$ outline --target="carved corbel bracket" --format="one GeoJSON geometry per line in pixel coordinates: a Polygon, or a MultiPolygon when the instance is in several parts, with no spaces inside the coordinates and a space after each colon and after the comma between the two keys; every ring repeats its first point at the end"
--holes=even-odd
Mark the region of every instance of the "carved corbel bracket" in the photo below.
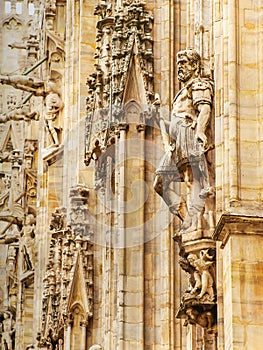
{"type": "Polygon", "coordinates": [[[217,309],[215,304],[207,303],[209,304],[195,302],[188,300],[184,300],[181,304],[176,316],[177,318],[181,318],[185,319],[184,326],[191,325],[198,325],[206,329],[208,333],[217,333],[217,324],[216,326],[217,318],[217,309]]]}
{"type": "Polygon", "coordinates": [[[188,284],[188,288],[183,294],[178,312],[177,313],[177,318],[185,318],[186,320],[185,325],[190,324],[198,324],[202,327],[207,329],[208,333],[212,333],[216,332],[216,314],[217,310],[216,299],[216,274],[215,270],[216,258],[216,250],[211,244],[209,249],[209,245],[198,242],[202,245],[192,247],[191,251],[186,252],[183,247],[181,250],[181,256],[179,259],[179,263],[181,267],[188,275],[189,282],[188,284]]]}

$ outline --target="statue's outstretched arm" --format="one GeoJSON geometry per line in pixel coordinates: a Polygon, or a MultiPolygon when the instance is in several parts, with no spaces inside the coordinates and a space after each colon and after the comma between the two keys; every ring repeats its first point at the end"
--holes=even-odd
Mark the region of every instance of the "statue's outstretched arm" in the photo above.
{"type": "Polygon", "coordinates": [[[0,83],[12,86],[17,89],[18,89],[32,93],[37,96],[44,96],[45,92],[45,86],[44,81],[41,80],[37,78],[31,76],[21,75],[23,74],[19,75],[10,75],[12,76],[4,75],[0,75],[0,83]]]}

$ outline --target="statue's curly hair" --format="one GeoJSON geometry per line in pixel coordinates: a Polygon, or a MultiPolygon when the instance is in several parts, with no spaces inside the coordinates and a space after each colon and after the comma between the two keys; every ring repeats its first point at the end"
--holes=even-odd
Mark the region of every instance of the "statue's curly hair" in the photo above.
{"type": "Polygon", "coordinates": [[[195,63],[197,68],[196,69],[197,73],[199,74],[201,70],[201,57],[199,53],[194,49],[192,48],[187,48],[184,50],[182,50],[177,53],[177,60],[179,60],[184,57],[188,57],[187,58],[191,63],[195,63]]]}

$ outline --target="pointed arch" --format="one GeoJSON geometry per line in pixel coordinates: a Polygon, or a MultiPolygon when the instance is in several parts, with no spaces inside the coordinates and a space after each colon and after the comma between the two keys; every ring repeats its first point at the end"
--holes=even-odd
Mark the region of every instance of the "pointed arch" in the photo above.
{"type": "Polygon", "coordinates": [[[85,350],[86,336],[86,331],[85,333],[83,332],[87,330],[83,328],[83,324],[85,320],[85,313],[83,305],[79,302],[75,302],[71,307],[70,311],[72,322],[71,328],[70,343],[70,349],[73,350],[85,350]]]}
{"type": "Polygon", "coordinates": [[[6,151],[7,145],[10,145],[7,147],[10,147],[14,150],[15,149],[19,149],[19,139],[16,134],[13,128],[11,123],[7,126],[6,130],[3,135],[3,136],[0,141],[0,150],[3,154],[6,151]]]}
{"type": "Polygon", "coordinates": [[[141,117],[142,107],[138,102],[134,100],[130,100],[124,107],[125,114],[125,118],[126,122],[130,124],[131,123],[139,124],[141,121],[141,117]]]}

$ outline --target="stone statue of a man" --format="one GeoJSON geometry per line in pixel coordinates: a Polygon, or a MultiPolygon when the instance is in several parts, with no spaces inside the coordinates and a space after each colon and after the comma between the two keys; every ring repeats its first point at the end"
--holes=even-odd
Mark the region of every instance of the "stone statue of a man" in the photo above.
{"type": "Polygon", "coordinates": [[[198,218],[204,207],[205,199],[213,194],[213,189],[210,184],[205,154],[209,147],[207,140],[207,128],[211,117],[211,113],[213,96],[213,83],[209,79],[200,77],[201,60],[200,56],[196,50],[192,49],[187,49],[177,53],[178,77],[179,81],[182,83],[182,87],[174,98],[171,118],[170,122],[163,120],[161,115],[160,125],[164,125],[170,137],[170,147],[163,157],[157,170],[154,185],[155,190],[164,200],[172,213],[178,216],[183,221],[181,231],[196,230],[198,218]],[[182,199],[179,188],[175,189],[174,183],[180,184],[181,180],[185,182],[188,190],[187,199],[185,204],[182,203],[182,199]]]}

